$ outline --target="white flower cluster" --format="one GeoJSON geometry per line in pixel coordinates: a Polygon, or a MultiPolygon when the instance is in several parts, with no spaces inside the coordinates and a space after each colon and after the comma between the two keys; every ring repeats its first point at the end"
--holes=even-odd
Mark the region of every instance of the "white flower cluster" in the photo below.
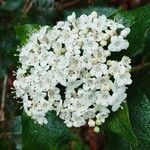
{"type": "Polygon", "coordinates": [[[129,34],[130,29],[125,27],[121,24],[109,19],[104,15],[99,16],[96,12],[92,12],[89,16],[85,15],[82,15],[77,19],[75,13],[68,17],[66,22],[60,21],[51,29],[47,26],[42,27],[38,32],[33,34],[26,45],[20,49],[20,57],[21,67],[18,69],[14,86],[16,90],[16,96],[23,99],[23,105],[25,112],[40,124],[47,124],[46,113],[50,111],[56,111],[57,115],[62,119],[68,127],[80,127],[88,123],[89,127],[94,127],[95,132],[99,132],[99,127],[109,115],[110,111],[116,111],[125,99],[127,95],[126,93],[127,85],[131,84],[130,65],[130,58],[124,55],[120,61],[114,60],[109,60],[111,53],[127,49],[129,45],[128,41],[124,38],[129,34]]]}

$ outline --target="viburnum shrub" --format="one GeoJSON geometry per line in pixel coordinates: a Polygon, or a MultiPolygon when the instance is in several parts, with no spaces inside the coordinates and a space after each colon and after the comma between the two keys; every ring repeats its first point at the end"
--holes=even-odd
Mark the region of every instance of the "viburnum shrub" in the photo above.
{"type": "Polygon", "coordinates": [[[48,122],[46,115],[49,111],[55,111],[57,115],[61,118],[68,127],[80,127],[87,124],[91,127],[93,127],[95,132],[99,132],[99,128],[105,121],[109,115],[111,113],[118,110],[127,97],[126,90],[128,85],[132,83],[130,71],[131,69],[131,61],[129,57],[123,56],[119,61],[111,58],[112,53],[119,53],[120,51],[124,51],[129,47],[129,43],[126,38],[130,32],[130,28],[126,27],[122,24],[113,20],[109,19],[104,15],[98,15],[95,11],[88,15],[84,14],[77,18],[75,13],[67,17],[67,21],[59,21],[52,29],[48,26],[41,27],[39,31],[33,33],[25,45],[21,48],[19,48],[19,56],[20,66],[16,73],[16,80],[14,81],[14,85],[16,92],[16,96],[22,99],[24,111],[36,122],[40,124],[47,124],[48,122]]]}

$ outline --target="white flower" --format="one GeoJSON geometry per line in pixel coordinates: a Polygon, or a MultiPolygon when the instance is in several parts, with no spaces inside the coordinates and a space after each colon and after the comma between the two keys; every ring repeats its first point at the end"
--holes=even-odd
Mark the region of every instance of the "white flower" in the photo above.
{"type": "Polygon", "coordinates": [[[93,11],[88,17],[90,18],[90,20],[94,19],[95,17],[96,19],[98,15],[97,12],[93,11]]]}
{"type": "Polygon", "coordinates": [[[125,37],[129,34],[130,29],[125,27],[121,24],[109,19],[104,15],[99,16],[96,12],[92,12],[89,16],[83,14],[78,19],[74,13],[67,17],[67,21],[60,21],[51,29],[47,26],[42,27],[38,32],[32,34],[26,45],[19,49],[20,54],[19,59],[21,65],[16,74],[16,80],[14,81],[14,85],[16,92],[16,97],[23,99],[23,107],[28,116],[29,116],[40,124],[47,124],[48,122],[46,115],[49,111],[55,111],[57,115],[61,118],[68,127],[79,127],[84,126],[87,122],[90,127],[93,127],[95,132],[99,132],[100,131],[99,127],[109,115],[110,111],[117,111],[121,106],[122,102],[124,102],[127,95],[126,92],[127,86],[132,82],[130,73],[131,67],[130,65],[131,61],[129,57],[123,56],[120,61],[114,60],[108,60],[113,52],[118,52],[128,48],[129,44],[125,37]],[[120,32],[118,34],[118,28],[120,32]]]}
{"type": "MultiPolygon", "coordinates": [[[[82,48],[84,51],[86,51],[86,53],[91,54],[92,53],[92,51],[97,50],[98,49],[98,43],[94,41],[94,38],[93,37],[86,38],[83,40],[83,45],[82,48]]],[[[85,53],[85,52],[84,52],[85,53]]]]}
{"type": "Polygon", "coordinates": [[[116,75],[120,74],[124,74],[126,71],[126,66],[121,62],[113,61],[109,61],[108,63],[110,67],[109,68],[109,73],[115,76],[116,75]]]}
{"type": "Polygon", "coordinates": [[[82,117],[80,117],[74,113],[73,112],[71,120],[73,121],[73,126],[75,127],[79,127],[85,125],[86,123],[85,119],[82,117]]]}
{"type": "Polygon", "coordinates": [[[91,75],[97,77],[97,78],[102,76],[102,74],[106,74],[108,70],[107,69],[107,65],[103,64],[95,64],[97,65],[93,65],[92,69],[90,71],[91,75]]]}
{"type": "Polygon", "coordinates": [[[96,125],[100,126],[102,123],[100,119],[96,119],[96,125]]]}
{"type": "Polygon", "coordinates": [[[73,14],[67,17],[68,22],[71,22],[72,23],[76,21],[76,14],[75,13],[71,13],[73,14]]]}
{"type": "Polygon", "coordinates": [[[118,52],[124,49],[127,49],[129,46],[129,44],[127,40],[126,40],[121,36],[115,36],[111,37],[111,42],[108,47],[108,50],[114,52],[118,52]]]}
{"type": "Polygon", "coordinates": [[[118,74],[114,76],[116,83],[120,86],[130,84],[132,83],[130,72],[129,74],[128,72],[120,75],[118,74]]]}
{"type": "Polygon", "coordinates": [[[96,78],[90,78],[85,80],[84,78],[83,81],[84,81],[83,88],[85,91],[90,90],[88,89],[93,90],[95,88],[96,80],[96,78]]]}
{"type": "Polygon", "coordinates": [[[114,111],[114,112],[118,110],[118,109],[121,105],[122,102],[124,102],[122,101],[126,99],[127,95],[128,94],[124,93],[119,95],[118,96],[118,97],[113,106],[112,107],[112,111],[114,111]]]}
{"type": "Polygon", "coordinates": [[[97,133],[101,132],[100,131],[100,128],[97,126],[94,127],[94,132],[97,133]]]}
{"type": "Polygon", "coordinates": [[[91,119],[89,119],[88,124],[90,127],[94,127],[95,125],[95,121],[91,119]]]}
{"type": "Polygon", "coordinates": [[[121,36],[125,37],[130,33],[131,29],[129,28],[123,28],[125,29],[121,31],[121,36]]]}
{"type": "Polygon", "coordinates": [[[100,107],[102,108],[98,111],[100,111],[96,116],[96,118],[101,120],[101,122],[105,122],[105,118],[107,118],[110,112],[109,109],[108,109],[104,107],[100,107]]]}
{"type": "MultiPolygon", "coordinates": [[[[71,118],[71,112],[66,109],[67,110],[62,111],[59,116],[60,118],[64,120],[68,123],[70,122],[71,118]]],[[[70,125],[71,125],[71,124],[70,123],[70,125]]]]}
{"type": "Polygon", "coordinates": [[[91,109],[90,109],[86,111],[82,114],[82,115],[84,119],[90,119],[95,117],[95,110],[91,109]]]}
{"type": "Polygon", "coordinates": [[[130,62],[131,64],[131,59],[129,57],[125,56],[123,56],[121,62],[122,64],[123,62],[123,64],[126,68],[126,69],[128,73],[131,69],[130,62]]]}
{"type": "Polygon", "coordinates": [[[108,102],[111,98],[111,95],[109,93],[105,92],[106,93],[100,93],[102,92],[98,91],[96,93],[97,100],[96,98],[96,104],[106,107],[109,105],[108,102]]]}

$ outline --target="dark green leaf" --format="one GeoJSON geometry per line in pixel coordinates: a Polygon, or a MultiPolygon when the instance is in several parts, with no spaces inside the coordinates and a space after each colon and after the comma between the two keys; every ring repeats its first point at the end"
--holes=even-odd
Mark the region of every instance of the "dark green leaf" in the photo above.
{"type": "Polygon", "coordinates": [[[18,42],[17,38],[15,36],[14,32],[9,29],[5,28],[2,27],[0,30],[0,79],[4,77],[5,76],[7,72],[9,67],[12,67],[15,63],[16,65],[17,60],[14,56],[14,54],[16,50],[18,42]]]}
{"type": "Polygon", "coordinates": [[[130,124],[128,109],[126,102],[123,106],[123,109],[120,108],[120,109],[109,117],[106,121],[106,127],[111,131],[124,138],[129,141],[132,145],[137,146],[138,144],[137,139],[132,130],[132,128],[130,124]]]}
{"type": "Polygon", "coordinates": [[[112,132],[107,132],[105,133],[106,139],[106,146],[107,150],[132,150],[132,148],[128,141],[127,141],[122,138],[121,138],[112,132]]]}
{"type": "Polygon", "coordinates": [[[36,149],[50,150],[58,144],[65,141],[67,139],[71,137],[71,134],[69,130],[66,126],[62,121],[62,120],[58,118],[54,112],[49,112],[47,115],[48,120],[48,124],[46,125],[40,125],[36,123],[31,119],[24,113],[23,114],[22,118],[23,124],[22,122],[23,134],[22,138],[23,140],[23,148],[26,150],[38,150],[36,149]]]}
{"type": "Polygon", "coordinates": [[[11,128],[12,133],[15,134],[21,134],[22,132],[21,120],[21,116],[18,116],[14,118],[11,128]]]}
{"type": "Polygon", "coordinates": [[[3,150],[8,150],[10,146],[10,141],[1,139],[0,142],[0,148],[3,150]]]}
{"type": "Polygon", "coordinates": [[[22,148],[22,127],[21,120],[21,116],[16,116],[18,117],[15,117],[11,125],[13,125],[11,127],[11,131],[12,135],[11,136],[13,140],[13,141],[15,144],[17,150],[21,150],[22,148]]]}
{"type": "Polygon", "coordinates": [[[137,72],[135,76],[134,81],[136,85],[137,86],[141,89],[139,90],[143,90],[141,91],[145,93],[144,94],[149,98],[150,101],[150,63],[149,66],[146,67],[142,69],[138,72],[137,72]]]}
{"type": "Polygon", "coordinates": [[[60,150],[60,146],[61,146],[61,150],[70,150],[70,148],[73,148],[73,150],[89,150],[89,148],[87,144],[85,143],[79,138],[82,138],[78,136],[80,135],[73,134],[73,135],[72,139],[69,139],[69,141],[66,145],[66,143],[62,144],[59,144],[52,148],[54,149],[51,150],[60,150]]]}
{"type": "Polygon", "coordinates": [[[25,25],[21,25],[15,26],[16,35],[17,35],[21,43],[21,44],[25,44],[26,43],[28,39],[31,34],[39,29],[39,26],[34,24],[33,25],[31,24],[27,24],[25,25]]]}
{"type": "Polygon", "coordinates": [[[12,11],[18,9],[20,6],[21,8],[22,3],[23,5],[23,0],[7,0],[9,1],[5,1],[1,7],[3,9],[8,11],[12,11]]]}
{"type": "MultiPolygon", "coordinates": [[[[147,30],[145,37],[145,42],[144,46],[145,44],[144,51],[144,55],[150,54],[150,48],[149,44],[150,40],[150,27],[149,30],[147,30]]],[[[150,61],[150,60],[149,59],[149,61],[150,61]]]]}
{"type": "MultiPolygon", "coordinates": [[[[133,129],[137,136],[139,141],[139,146],[138,150],[149,150],[150,148],[150,102],[147,96],[138,88],[134,86],[133,85],[130,89],[129,87],[128,96],[128,103],[130,115],[131,121],[131,123],[133,127],[133,129]]],[[[147,88],[149,88],[148,86],[147,88]]]]}

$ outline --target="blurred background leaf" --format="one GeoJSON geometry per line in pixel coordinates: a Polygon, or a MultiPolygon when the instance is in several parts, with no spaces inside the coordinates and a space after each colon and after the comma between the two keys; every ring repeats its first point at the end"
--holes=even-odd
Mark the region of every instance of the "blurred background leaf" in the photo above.
{"type": "Polygon", "coordinates": [[[25,0],[7,0],[6,2],[5,0],[3,4],[2,2],[1,9],[3,9],[9,11],[13,11],[20,8],[21,6],[22,8],[23,2],[25,0]]]}
{"type": "MultiPolygon", "coordinates": [[[[0,0],[0,96],[3,89],[2,85],[5,77],[8,76],[7,83],[7,91],[5,101],[5,121],[0,122],[0,149],[4,150],[13,149],[19,149],[22,147],[21,140],[22,135],[21,130],[22,121],[20,116],[21,116],[20,104],[13,100],[13,94],[11,94],[11,89],[13,86],[14,77],[12,71],[17,69],[18,63],[18,57],[13,55],[17,53],[16,50],[21,41],[25,42],[28,37],[26,33],[31,33],[34,29],[34,27],[28,24],[48,25],[53,26],[59,20],[63,20],[66,16],[74,11],[76,12],[78,16],[84,13],[90,14],[89,13],[94,10],[101,14],[105,14],[109,17],[113,17],[117,20],[121,21],[125,24],[129,25],[132,29],[131,33],[128,37],[130,43],[132,43],[128,51],[123,52],[121,55],[127,55],[132,56],[133,75],[132,76],[134,84],[139,88],[129,87],[128,103],[129,105],[129,115],[131,118],[131,125],[133,126],[133,130],[137,136],[140,144],[138,149],[142,149],[146,150],[150,149],[149,140],[150,122],[148,117],[150,112],[149,108],[150,94],[150,70],[149,66],[150,60],[150,44],[149,46],[150,38],[150,5],[144,5],[150,2],[147,0],[127,0],[123,1],[117,0],[0,0]],[[128,9],[134,8],[142,5],[146,6],[129,11],[128,9]]],[[[114,128],[110,125],[113,132],[110,132],[104,136],[99,136],[92,133],[86,128],[80,130],[80,134],[75,131],[77,137],[73,137],[73,139],[64,141],[65,145],[57,144],[52,150],[62,149],[63,150],[87,150],[104,149],[106,145],[105,141],[109,144],[108,150],[124,149],[122,150],[130,149],[131,147],[130,143],[134,138],[129,142],[115,134],[119,133],[122,137],[124,133],[120,131],[120,127],[114,128]]],[[[120,114],[126,114],[121,118],[122,125],[127,124],[128,130],[130,132],[133,137],[127,111],[120,114]]],[[[26,127],[34,126],[37,132],[40,127],[38,127],[28,118],[22,118],[27,120],[26,127]]],[[[27,127],[27,139],[33,138],[33,135],[27,127]]],[[[62,127],[58,125],[60,133],[64,133],[62,127]]],[[[113,58],[120,58],[120,56],[115,53],[113,58]]],[[[37,139],[40,144],[41,141],[39,136],[37,139]]],[[[116,119],[112,119],[112,123],[116,121],[116,119]]],[[[44,131],[50,131],[46,127],[44,131]]],[[[53,121],[51,125],[56,124],[53,121]]],[[[56,135],[61,137],[61,134],[56,135]]],[[[54,141],[60,138],[56,138],[54,141]]],[[[99,134],[103,135],[104,133],[99,134]]],[[[120,120],[120,116],[118,116],[120,120]]]]}
{"type": "Polygon", "coordinates": [[[16,146],[16,150],[22,150],[22,123],[21,116],[16,116],[14,120],[13,121],[11,128],[12,135],[11,139],[12,137],[12,141],[14,141],[16,146]]]}

